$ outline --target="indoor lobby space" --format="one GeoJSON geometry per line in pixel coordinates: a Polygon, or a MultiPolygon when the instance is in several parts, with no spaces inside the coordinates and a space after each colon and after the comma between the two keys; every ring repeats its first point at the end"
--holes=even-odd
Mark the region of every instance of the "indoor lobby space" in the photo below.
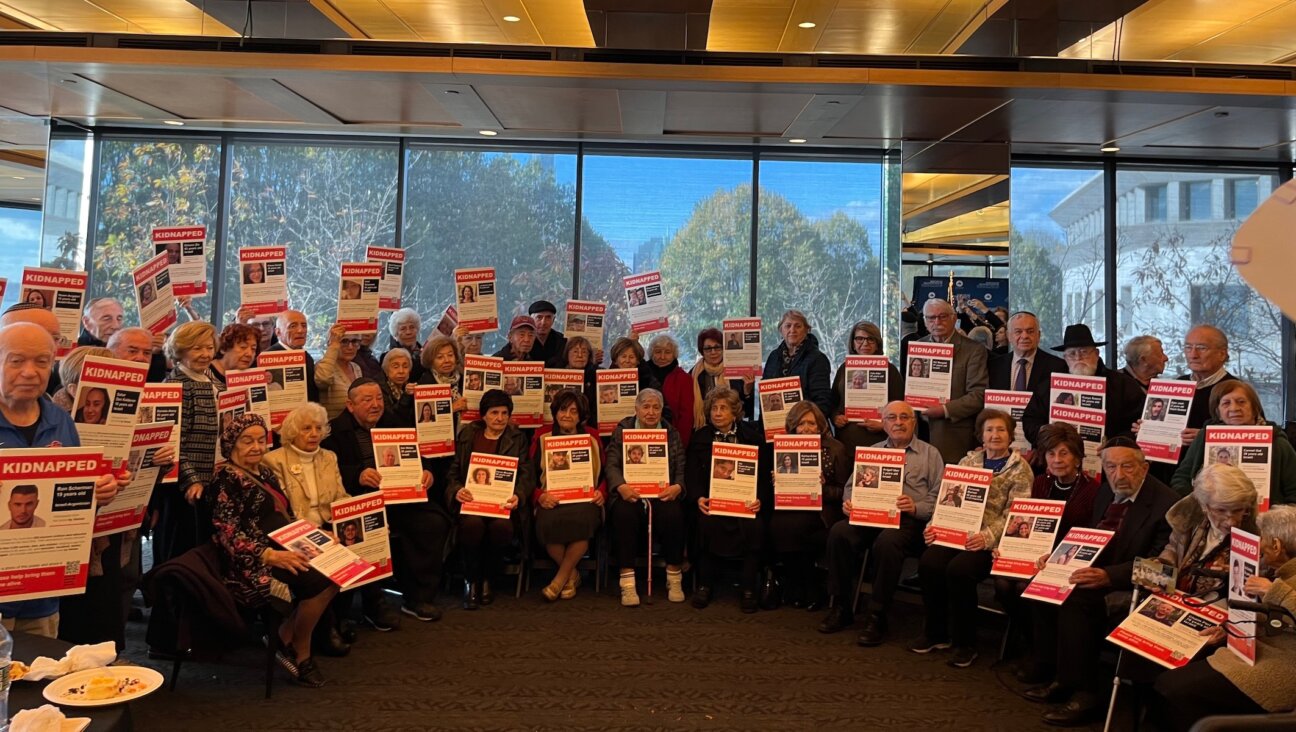
{"type": "Polygon", "coordinates": [[[1044,729],[1220,731],[1296,729],[1296,214],[1296,1],[1262,0],[0,0],[0,522],[0,662],[11,678],[0,732],[201,730],[1044,729]]]}

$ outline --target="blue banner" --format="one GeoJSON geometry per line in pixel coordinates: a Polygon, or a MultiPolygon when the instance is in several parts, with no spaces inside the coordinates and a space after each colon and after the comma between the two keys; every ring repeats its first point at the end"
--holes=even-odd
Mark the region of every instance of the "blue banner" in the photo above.
{"type": "MultiPolygon", "coordinates": [[[[954,292],[956,300],[969,299],[978,299],[990,309],[998,307],[1009,308],[1009,280],[1001,278],[963,277],[955,276],[954,281],[954,292]]],[[[923,303],[932,298],[946,299],[949,287],[949,277],[937,277],[915,276],[913,290],[913,300],[916,306],[921,308],[923,303]]]]}

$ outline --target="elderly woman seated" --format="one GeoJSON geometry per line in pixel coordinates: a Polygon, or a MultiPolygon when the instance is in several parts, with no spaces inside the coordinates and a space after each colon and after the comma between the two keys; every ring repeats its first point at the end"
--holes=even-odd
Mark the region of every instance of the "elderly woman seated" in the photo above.
{"type": "Polygon", "coordinates": [[[274,598],[290,597],[293,605],[271,642],[275,643],[278,662],[301,685],[318,688],[326,682],[311,656],[311,641],[315,626],[336,595],[338,587],[311,566],[305,555],[275,547],[268,534],[296,520],[293,508],[273,472],[262,463],[267,450],[267,428],[262,418],[250,412],[233,420],[220,434],[220,451],[227,461],[216,469],[210,488],[215,497],[212,521],[215,529],[214,539],[224,556],[225,582],[238,603],[249,608],[263,608],[274,598]]]}
{"type": "Polygon", "coordinates": [[[422,375],[424,368],[421,362],[421,351],[423,346],[419,341],[421,326],[421,316],[413,308],[403,308],[392,313],[388,325],[390,337],[387,351],[381,359],[385,364],[387,355],[397,348],[404,349],[410,361],[410,372],[409,381],[416,383],[422,375]]]}
{"type": "Polygon", "coordinates": [[[392,427],[415,427],[414,400],[414,392],[416,381],[411,378],[413,362],[410,352],[402,347],[395,347],[385,353],[382,359],[382,366],[385,376],[385,382],[383,386],[384,408],[384,423],[392,427]]]}
{"type": "Polygon", "coordinates": [[[1254,533],[1257,498],[1257,493],[1252,481],[1238,468],[1220,463],[1205,467],[1196,477],[1192,494],[1182,499],[1171,508],[1165,516],[1173,532],[1169,542],[1159,557],[1160,561],[1178,568],[1178,590],[1209,602],[1216,600],[1224,591],[1224,581],[1218,573],[1228,576],[1231,528],[1239,528],[1254,533]]]}
{"type": "MultiPolygon", "coordinates": [[[[1158,711],[1163,730],[1188,730],[1201,718],[1211,715],[1259,714],[1291,711],[1296,705],[1296,638],[1291,631],[1292,618],[1274,612],[1268,620],[1281,620],[1286,627],[1275,633],[1266,632],[1267,624],[1262,617],[1256,623],[1234,626],[1237,633],[1258,635],[1255,665],[1248,664],[1227,648],[1220,648],[1207,658],[1162,674],[1154,684],[1160,700],[1153,710],[1158,711]]],[[[1296,615],[1296,506],[1278,506],[1259,516],[1261,572],[1247,578],[1243,589],[1246,594],[1263,603],[1296,615]]]]}

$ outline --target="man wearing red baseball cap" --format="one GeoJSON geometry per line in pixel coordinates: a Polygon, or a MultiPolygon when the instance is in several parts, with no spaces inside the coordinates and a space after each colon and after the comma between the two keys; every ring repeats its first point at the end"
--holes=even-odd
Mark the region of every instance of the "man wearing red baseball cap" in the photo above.
{"type": "Polygon", "coordinates": [[[508,343],[493,355],[508,361],[525,361],[540,360],[532,356],[532,350],[535,344],[537,326],[535,320],[530,315],[517,315],[512,319],[508,333],[508,343]]]}

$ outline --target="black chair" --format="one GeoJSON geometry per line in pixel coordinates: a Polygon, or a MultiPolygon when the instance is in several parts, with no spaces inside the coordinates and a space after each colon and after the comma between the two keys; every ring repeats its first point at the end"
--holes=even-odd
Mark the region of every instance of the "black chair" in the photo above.
{"type": "MultiPolygon", "coordinates": [[[[602,525],[591,539],[589,549],[576,566],[576,572],[593,573],[596,593],[602,592],[607,562],[606,542],[602,541],[603,527],[602,525]]],[[[557,566],[547,554],[533,534],[529,543],[529,553],[525,577],[525,591],[530,592],[532,576],[536,570],[556,570],[557,566]]]]}

